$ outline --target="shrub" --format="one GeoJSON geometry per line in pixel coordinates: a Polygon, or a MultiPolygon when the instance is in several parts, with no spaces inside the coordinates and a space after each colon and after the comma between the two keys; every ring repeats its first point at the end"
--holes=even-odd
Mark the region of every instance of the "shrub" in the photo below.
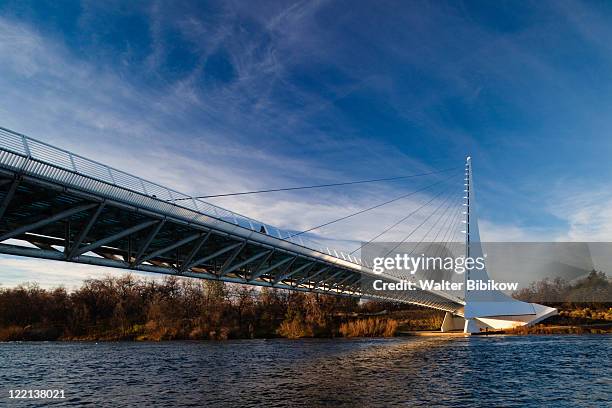
{"type": "Polygon", "coordinates": [[[381,336],[386,337],[391,337],[396,334],[398,327],[398,323],[395,319],[379,318],[368,318],[364,319],[354,320],[341,324],[340,329],[340,333],[345,337],[377,337],[381,336]]]}

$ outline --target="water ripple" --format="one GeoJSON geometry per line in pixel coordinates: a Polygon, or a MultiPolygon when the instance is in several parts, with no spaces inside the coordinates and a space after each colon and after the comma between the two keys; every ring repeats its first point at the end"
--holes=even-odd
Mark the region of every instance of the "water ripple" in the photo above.
{"type": "Polygon", "coordinates": [[[0,343],[0,405],[11,402],[20,407],[57,406],[101,406],[118,407],[151,406],[337,407],[486,406],[522,407],[587,407],[608,406],[612,398],[612,336],[544,336],[540,337],[493,336],[489,337],[302,340],[258,340],[213,342],[123,343],[0,343]],[[7,400],[8,389],[64,389],[67,398],[63,400],[7,400]]]}

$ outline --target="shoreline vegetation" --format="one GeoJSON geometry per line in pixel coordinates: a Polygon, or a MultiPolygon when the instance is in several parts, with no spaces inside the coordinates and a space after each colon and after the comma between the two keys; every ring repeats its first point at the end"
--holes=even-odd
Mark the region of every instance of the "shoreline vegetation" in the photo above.
{"type": "Polygon", "coordinates": [[[514,297],[523,301],[543,304],[557,308],[560,313],[556,316],[550,317],[543,322],[530,327],[519,327],[509,331],[508,334],[601,334],[612,333],[612,283],[604,272],[592,270],[586,277],[570,281],[561,278],[545,279],[533,283],[528,287],[513,293],[514,297]]]}
{"type": "MultiPolygon", "coordinates": [[[[360,302],[355,299],[250,286],[169,276],[161,280],[147,280],[125,275],[86,280],[77,290],[69,292],[64,288],[44,289],[35,284],[26,284],[13,288],[0,288],[0,341],[131,341],[210,340],[269,338],[391,337],[412,332],[440,329],[445,312],[409,305],[401,305],[374,301],[360,302]]],[[[612,333],[612,303],[576,301],[576,294],[595,293],[599,296],[612,288],[604,274],[593,271],[589,276],[572,284],[559,280],[538,282],[514,295],[521,300],[544,303],[558,308],[561,314],[533,327],[511,330],[508,334],[612,333]],[[551,291],[555,291],[554,303],[541,301],[552,298],[551,291]]]]}
{"type": "MultiPolygon", "coordinates": [[[[387,314],[399,306],[374,302],[361,303],[354,299],[211,281],[170,276],[160,280],[147,280],[126,275],[119,277],[109,277],[87,280],[76,290],[69,292],[65,288],[43,289],[35,284],[26,284],[13,288],[0,288],[0,341],[55,340],[80,341],[122,341],[211,340],[262,338],[345,337],[365,336],[374,337],[396,335],[398,323],[387,314]]],[[[425,328],[431,324],[431,318],[438,319],[436,311],[427,311],[419,323],[425,328]]]]}

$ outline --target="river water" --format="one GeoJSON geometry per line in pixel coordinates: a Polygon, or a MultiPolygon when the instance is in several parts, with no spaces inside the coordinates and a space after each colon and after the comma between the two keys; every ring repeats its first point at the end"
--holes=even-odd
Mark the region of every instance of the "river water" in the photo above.
{"type": "Polygon", "coordinates": [[[121,343],[0,343],[0,406],[96,406],[129,407],[160,406],[332,407],[443,406],[453,407],[482,406],[524,407],[528,406],[583,407],[612,406],[612,335],[585,335],[580,336],[493,336],[373,339],[289,340],[255,340],[211,342],[121,343]],[[8,399],[10,389],[63,389],[66,398],[62,400],[8,399]]]}

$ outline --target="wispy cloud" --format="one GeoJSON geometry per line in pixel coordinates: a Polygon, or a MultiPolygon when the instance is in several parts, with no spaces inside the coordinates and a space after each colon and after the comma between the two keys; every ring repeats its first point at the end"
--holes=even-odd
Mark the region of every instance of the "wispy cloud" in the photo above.
{"type": "MultiPolygon", "coordinates": [[[[461,164],[464,153],[475,155],[483,239],[540,240],[553,236],[574,239],[608,234],[610,198],[587,192],[610,189],[606,183],[585,185],[585,201],[572,201],[551,193],[571,162],[573,170],[606,177],[611,168],[593,170],[596,163],[607,161],[612,145],[603,135],[609,134],[610,47],[602,40],[609,31],[606,16],[596,16],[592,5],[573,3],[526,3],[524,13],[505,13],[468,4],[413,2],[402,6],[401,13],[383,3],[346,5],[327,1],[266,2],[170,3],[156,1],[114,9],[110,4],[83,2],[70,30],[50,24],[48,20],[9,13],[0,18],[0,124],[190,194],[210,194],[404,174],[461,164]],[[576,146],[584,148],[585,159],[576,158],[576,146]]],[[[217,204],[289,229],[300,230],[388,199],[416,185],[400,184],[215,200],[217,204]]],[[[343,239],[346,246],[371,237],[431,196],[425,194],[318,232],[323,239],[343,239]]],[[[385,239],[398,239],[422,220],[416,217],[385,239]]]]}
{"type": "Polygon", "coordinates": [[[607,185],[602,188],[594,190],[579,188],[567,188],[559,195],[557,200],[550,204],[550,211],[557,216],[567,222],[568,226],[567,230],[560,233],[555,239],[562,241],[595,242],[608,242],[612,241],[612,193],[607,185]]]}
{"type": "MultiPolygon", "coordinates": [[[[282,153],[273,147],[267,148],[236,134],[245,118],[237,119],[238,127],[227,129],[227,123],[240,115],[233,107],[229,112],[221,112],[228,104],[239,105],[241,101],[232,102],[253,95],[264,98],[262,74],[282,70],[281,64],[274,61],[274,46],[257,58],[254,54],[237,64],[238,82],[229,89],[209,94],[194,91],[189,79],[179,81],[169,88],[173,91],[166,95],[158,89],[142,88],[103,66],[96,66],[76,55],[56,39],[47,37],[31,25],[0,18],[0,51],[7,56],[0,70],[0,82],[7,91],[0,96],[0,114],[3,125],[179,190],[191,193],[217,193],[273,186],[289,186],[299,184],[306,180],[333,181],[355,177],[326,162],[327,157],[311,157],[300,154],[282,153]],[[212,126],[191,117],[194,106],[208,114],[222,114],[223,127],[212,126]],[[187,132],[182,122],[190,122],[187,132]],[[182,123],[174,129],[175,122],[182,123]]],[[[279,197],[258,197],[241,200],[219,200],[219,204],[282,227],[299,231],[379,202],[382,196],[397,195],[392,186],[367,189],[354,189],[339,193],[329,190],[308,195],[284,194],[279,197]]],[[[19,281],[36,280],[45,285],[60,282],[74,282],[102,273],[101,269],[37,260],[6,258],[1,261],[3,270],[12,271],[5,275],[4,284],[13,284],[19,281]]],[[[319,233],[324,243],[348,245],[351,250],[362,240],[369,239],[378,226],[392,224],[409,208],[414,208],[427,197],[420,195],[351,223],[340,224],[319,233]]],[[[357,138],[341,142],[319,134],[315,143],[325,142],[325,153],[330,156],[340,151],[345,158],[366,156],[360,151],[366,148],[372,165],[393,167],[393,163],[409,164],[413,172],[430,168],[389,145],[357,138]]],[[[287,111],[270,100],[264,102],[259,98],[254,115],[267,123],[258,127],[273,127],[287,111]]],[[[277,32],[284,29],[283,24],[293,24],[310,12],[302,6],[280,14],[268,27],[277,32]]],[[[148,64],[153,70],[164,52],[162,43],[156,45],[148,64]]],[[[320,109],[325,100],[312,101],[313,96],[302,94],[303,101],[310,100],[306,107],[320,109]]],[[[416,216],[412,222],[385,238],[390,239],[399,236],[420,221],[416,216]]],[[[273,140],[285,145],[290,143],[274,136],[273,140]]],[[[245,48],[232,50],[235,56],[245,48]]],[[[292,122],[299,128],[294,112],[292,122]]],[[[223,42],[221,34],[216,43],[223,42]]]]}
{"type": "MultiPolygon", "coordinates": [[[[108,275],[115,275],[127,272],[110,268],[47,260],[0,256],[0,287],[10,287],[25,283],[34,283],[46,288],[63,286],[70,290],[77,288],[85,279],[98,279],[108,275]]],[[[159,275],[139,273],[134,273],[134,275],[149,279],[160,279],[159,275]]]]}

